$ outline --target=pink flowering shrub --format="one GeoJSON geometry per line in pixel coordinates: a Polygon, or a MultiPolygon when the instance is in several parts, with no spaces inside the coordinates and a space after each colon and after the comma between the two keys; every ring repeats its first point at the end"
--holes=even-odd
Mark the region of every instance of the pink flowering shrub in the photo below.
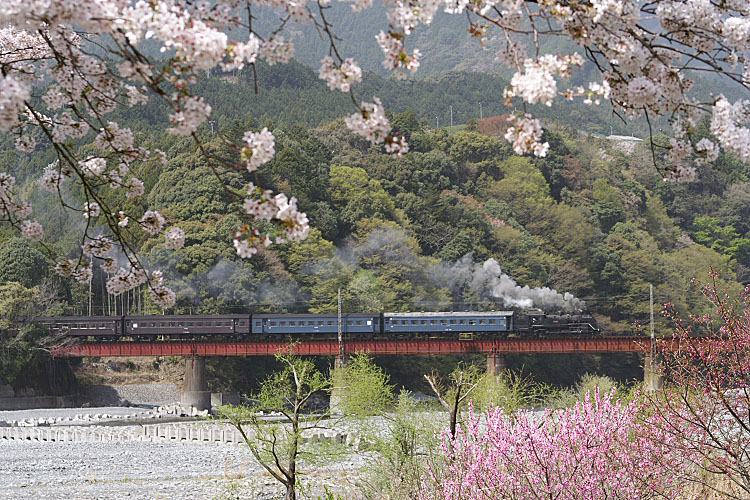
{"type": "Polygon", "coordinates": [[[664,394],[650,394],[649,398],[653,411],[651,422],[662,434],[676,436],[680,431],[685,449],[694,456],[702,474],[720,474],[724,479],[724,485],[712,487],[716,492],[729,498],[750,498],[750,361],[750,286],[736,298],[731,298],[728,293],[717,288],[717,274],[713,272],[701,290],[714,306],[712,312],[703,316],[691,315],[689,321],[681,321],[669,303],[663,313],[675,323],[673,339],[656,343],[655,349],[670,383],[664,394]],[[681,432],[686,427],[690,432],[681,432]]]}
{"type": "Polygon", "coordinates": [[[555,499],[564,500],[645,499],[680,499],[683,481],[693,469],[692,455],[685,452],[679,435],[668,433],[655,434],[641,417],[643,406],[637,401],[626,403],[615,399],[615,393],[601,395],[597,392],[571,408],[539,414],[524,411],[509,415],[497,408],[489,410],[486,415],[471,414],[465,429],[458,432],[455,439],[445,437],[442,446],[445,463],[430,463],[430,476],[425,478],[420,500],[555,499]]]}

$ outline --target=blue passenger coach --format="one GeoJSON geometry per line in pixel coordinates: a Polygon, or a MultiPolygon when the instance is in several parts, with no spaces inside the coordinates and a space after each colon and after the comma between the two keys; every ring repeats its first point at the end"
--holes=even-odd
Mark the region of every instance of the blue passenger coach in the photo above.
{"type": "MultiPolygon", "coordinates": [[[[314,334],[323,333],[336,334],[338,330],[338,314],[255,314],[251,317],[253,334],[314,334]]],[[[350,313],[342,315],[342,333],[381,333],[380,314],[371,313],[350,313]]]]}
{"type": "Polygon", "coordinates": [[[509,332],[513,330],[513,319],[514,313],[510,311],[499,311],[495,312],[437,312],[407,313],[383,313],[384,332],[399,333],[418,333],[441,332],[474,333],[485,332],[509,332]]]}

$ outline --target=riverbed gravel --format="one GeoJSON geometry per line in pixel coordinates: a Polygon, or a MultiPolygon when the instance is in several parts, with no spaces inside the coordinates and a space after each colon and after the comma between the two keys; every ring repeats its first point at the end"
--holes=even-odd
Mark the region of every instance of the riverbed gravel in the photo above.
{"type": "MultiPolygon", "coordinates": [[[[196,500],[234,498],[229,492],[236,491],[244,498],[270,500],[283,496],[276,482],[256,462],[247,448],[235,445],[211,446],[192,444],[133,442],[63,443],[0,441],[0,499],[77,500],[153,499],[196,500]]],[[[321,491],[324,483],[347,498],[356,498],[356,490],[351,483],[353,474],[361,465],[361,460],[353,455],[326,467],[316,467],[310,477],[312,499],[321,491]]]]}

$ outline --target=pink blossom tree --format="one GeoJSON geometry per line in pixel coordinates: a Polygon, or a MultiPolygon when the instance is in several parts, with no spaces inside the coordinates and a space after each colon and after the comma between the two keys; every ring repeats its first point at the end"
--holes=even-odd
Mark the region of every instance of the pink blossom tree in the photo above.
{"type": "Polygon", "coordinates": [[[655,349],[669,382],[664,392],[648,394],[653,413],[651,424],[659,429],[660,433],[682,438],[683,446],[694,458],[701,477],[693,479],[698,481],[707,476],[719,476],[722,481],[704,481],[707,487],[722,497],[739,499],[750,497],[750,377],[750,286],[735,298],[717,287],[718,275],[712,272],[708,284],[701,284],[703,293],[713,303],[713,312],[702,316],[691,315],[688,321],[683,321],[668,303],[664,313],[676,324],[673,339],[657,342],[655,349]]]}
{"type": "MultiPolygon", "coordinates": [[[[37,147],[34,137],[41,135],[52,144],[58,159],[39,173],[43,186],[55,195],[64,209],[80,213],[84,224],[79,253],[69,259],[54,255],[53,247],[45,247],[57,262],[57,272],[88,282],[94,260],[112,275],[106,288],[117,295],[147,282],[154,300],[166,308],[174,302],[174,293],[164,285],[162,276],[145,270],[132,244],[141,230],[154,237],[170,224],[156,211],[131,212],[125,200],[142,197],[145,184],[132,173],[141,162],[166,162],[166,154],[141,147],[130,129],[119,126],[110,113],[121,106],[147,106],[153,98],[167,104],[172,134],[191,137],[208,161],[207,173],[225,181],[227,171],[245,170],[249,176],[276,153],[272,131],[247,131],[235,148],[236,158],[223,158],[211,153],[196,131],[211,115],[211,106],[193,90],[200,73],[215,68],[227,71],[253,66],[259,58],[270,64],[287,63],[295,53],[289,33],[297,23],[312,23],[330,43],[329,55],[322,60],[319,75],[332,90],[350,94],[354,112],[344,120],[352,131],[393,153],[402,154],[409,150],[404,137],[394,133],[378,97],[366,102],[354,93],[362,70],[337,43],[336,29],[326,16],[329,0],[137,0],[7,0],[0,7],[0,131],[16,135],[16,148],[30,153],[37,147]],[[265,37],[253,29],[253,14],[261,5],[278,11],[278,27],[265,37]],[[165,59],[156,64],[139,49],[145,39],[162,46],[165,59]],[[86,201],[70,198],[61,185],[77,183],[86,201]],[[116,246],[129,261],[122,267],[111,255],[116,246]],[[79,148],[94,141],[96,149],[79,148]]],[[[579,99],[592,106],[607,98],[620,115],[668,116],[675,126],[666,164],[656,165],[667,179],[680,180],[694,178],[696,165],[716,159],[721,147],[750,162],[749,101],[731,102],[721,94],[702,101],[689,94],[692,84],[686,70],[709,71],[748,89],[750,84],[750,7],[745,0],[660,0],[652,3],[633,0],[589,0],[578,2],[547,0],[397,0],[385,2],[389,21],[373,41],[383,50],[385,67],[402,79],[418,70],[421,53],[408,45],[416,26],[430,24],[439,9],[457,16],[481,46],[493,32],[506,43],[498,59],[516,71],[505,91],[506,104],[522,107],[504,134],[517,153],[547,154],[540,122],[525,112],[526,103],[550,105],[554,99],[579,99]],[[601,71],[601,79],[580,87],[564,84],[573,69],[582,65],[586,57],[601,71]],[[580,51],[561,55],[543,54],[540,48],[543,37],[566,37],[578,43],[580,51]],[[697,125],[703,115],[710,115],[713,139],[697,139],[697,125]]],[[[273,193],[250,182],[243,193],[225,183],[227,196],[244,220],[232,237],[239,256],[250,257],[262,246],[304,239],[309,231],[307,217],[297,209],[296,199],[273,193]]],[[[16,189],[14,176],[0,171],[0,218],[31,240],[43,242],[44,230],[16,189]]],[[[184,242],[183,230],[173,227],[165,233],[165,248],[178,249],[184,242]]],[[[372,0],[344,0],[357,12],[373,6],[372,0]]]]}
{"type": "Polygon", "coordinates": [[[523,411],[508,415],[500,409],[490,409],[485,416],[471,414],[465,430],[459,430],[454,439],[445,434],[443,446],[445,462],[430,464],[430,476],[425,479],[421,500],[555,499],[560,500],[653,499],[684,499],[684,481],[691,477],[694,457],[684,450],[680,435],[669,433],[655,435],[637,418],[643,409],[639,402],[624,403],[614,399],[614,394],[601,395],[597,392],[571,408],[539,414],[523,411]]]}

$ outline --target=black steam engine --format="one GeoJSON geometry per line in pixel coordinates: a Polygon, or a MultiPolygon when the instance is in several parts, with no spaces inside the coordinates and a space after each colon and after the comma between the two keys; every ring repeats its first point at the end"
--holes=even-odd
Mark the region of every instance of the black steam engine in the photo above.
{"type": "MultiPolygon", "coordinates": [[[[327,339],[336,338],[339,331],[338,314],[289,314],[266,314],[151,316],[54,317],[38,318],[52,333],[85,339],[104,340],[212,339],[259,340],[281,336],[288,337],[327,339]]],[[[541,312],[494,311],[490,312],[408,312],[386,313],[346,313],[341,315],[341,332],[349,338],[406,338],[415,337],[476,338],[543,337],[595,334],[599,332],[596,321],[590,314],[574,314],[554,315],[541,312]]]]}

